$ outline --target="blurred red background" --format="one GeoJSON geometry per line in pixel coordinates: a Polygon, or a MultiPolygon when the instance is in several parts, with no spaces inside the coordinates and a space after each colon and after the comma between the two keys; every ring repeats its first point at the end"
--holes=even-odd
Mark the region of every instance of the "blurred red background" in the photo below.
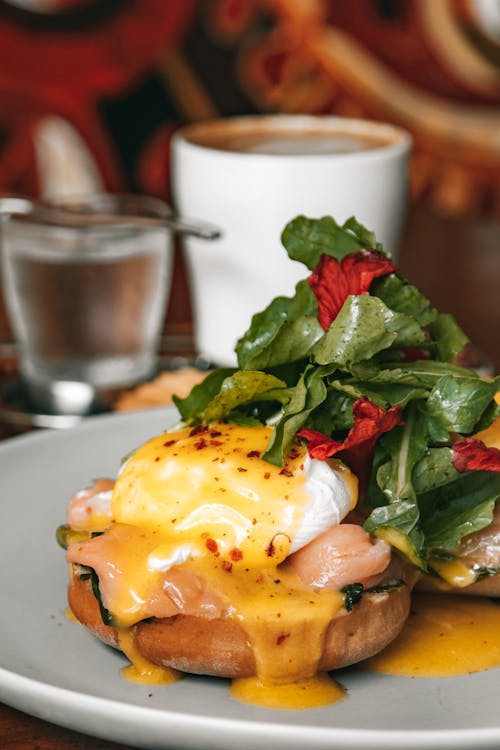
{"type": "MultiPolygon", "coordinates": [[[[500,328],[500,306],[497,293],[500,248],[500,9],[488,0],[113,0],[0,0],[0,193],[17,192],[38,196],[89,188],[141,192],[169,199],[169,143],[172,132],[180,123],[212,117],[262,112],[329,113],[391,121],[409,129],[414,137],[411,177],[412,198],[401,253],[401,268],[442,308],[455,314],[479,347],[486,351],[500,371],[500,345],[495,332],[500,328]]],[[[189,284],[178,249],[173,290],[165,327],[166,335],[179,341],[191,335],[189,284]]],[[[4,311],[0,308],[0,338],[10,335],[4,311]]]]}

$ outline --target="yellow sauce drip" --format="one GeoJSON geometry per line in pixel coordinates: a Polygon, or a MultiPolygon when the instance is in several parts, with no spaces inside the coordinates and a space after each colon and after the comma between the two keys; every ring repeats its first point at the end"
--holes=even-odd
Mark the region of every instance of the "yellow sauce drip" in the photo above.
{"type": "MultiPolygon", "coordinates": [[[[500,449],[500,417],[497,417],[488,428],[474,435],[474,438],[482,441],[489,447],[495,447],[500,449]]],[[[500,393],[497,394],[495,399],[497,403],[500,403],[500,393]]]]}
{"type": "Polygon", "coordinates": [[[121,675],[126,679],[135,683],[149,685],[163,685],[170,684],[177,681],[182,678],[182,674],[172,669],[162,667],[151,662],[144,657],[137,649],[134,642],[133,633],[130,629],[124,629],[119,631],[118,635],[120,648],[130,661],[132,663],[121,670],[121,675]]]}
{"type": "Polygon", "coordinates": [[[71,622],[78,623],[80,623],[78,619],[75,615],[70,607],[68,607],[65,612],[66,619],[71,622]]]}
{"type": "Polygon", "coordinates": [[[301,710],[316,708],[338,702],[346,697],[346,693],[343,687],[334,681],[324,672],[309,679],[305,679],[279,685],[266,683],[257,678],[242,678],[233,680],[230,689],[230,696],[242,702],[270,709],[301,710]]]}
{"type": "Polygon", "coordinates": [[[486,599],[452,595],[426,594],[416,593],[413,598],[411,612],[404,630],[398,638],[382,652],[364,663],[364,668],[381,673],[414,677],[447,677],[481,671],[500,666],[500,606],[486,599]]]}
{"type": "MultiPolygon", "coordinates": [[[[436,571],[445,583],[441,587],[448,589],[450,586],[454,588],[462,588],[473,584],[476,580],[477,575],[473,568],[460,559],[456,558],[449,560],[444,560],[437,558],[431,558],[429,562],[431,567],[436,571]]],[[[440,585],[438,580],[437,585],[440,585]]]]}

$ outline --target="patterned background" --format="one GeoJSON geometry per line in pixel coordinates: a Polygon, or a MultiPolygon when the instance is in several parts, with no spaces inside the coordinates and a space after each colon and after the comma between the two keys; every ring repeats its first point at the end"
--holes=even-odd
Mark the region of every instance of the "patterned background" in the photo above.
{"type": "MultiPolygon", "coordinates": [[[[411,168],[412,204],[404,240],[405,250],[417,254],[421,242],[449,246],[448,261],[452,261],[454,243],[470,243],[472,257],[488,275],[492,256],[498,253],[500,204],[500,10],[498,0],[0,0],[0,191],[47,195],[86,189],[128,190],[169,197],[169,145],[171,134],[180,123],[221,115],[263,112],[331,113],[392,121],[411,130],[415,145],[411,168]]],[[[166,329],[178,331],[189,325],[188,281],[179,255],[166,329]]],[[[453,268],[450,262],[448,308],[459,317],[463,300],[453,296],[453,268]]],[[[9,335],[4,313],[0,315],[0,334],[9,335]]],[[[494,293],[491,304],[499,307],[494,293]]]]}

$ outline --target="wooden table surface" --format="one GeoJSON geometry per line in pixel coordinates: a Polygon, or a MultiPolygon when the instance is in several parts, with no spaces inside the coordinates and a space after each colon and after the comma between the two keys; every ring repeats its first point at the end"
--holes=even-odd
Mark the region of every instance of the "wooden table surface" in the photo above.
{"type": "MultiPolygon", "coordinates": [[[[408,220],[400,260],[400,268],[441,310],[453,313],[477,346],[491,361],[496,372],[500,372],[500,224],[496,222],[482,222],[463,219],[458,221],[443,217],[435,217],[422,210],[414,210],[408,220]]],[[[124,750],[125,746],[85,736],[26,715],[12,708],[0,705],[0,746],[5,750],[114,750],[124,750]]]]}

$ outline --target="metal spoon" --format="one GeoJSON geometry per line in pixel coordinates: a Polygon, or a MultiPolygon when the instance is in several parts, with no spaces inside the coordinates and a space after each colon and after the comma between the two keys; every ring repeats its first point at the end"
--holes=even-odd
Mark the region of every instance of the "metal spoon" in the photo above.
{"type": "MultiPolygon", "coordinates": [[[[176,233],[210,241],[220,238],[222,233],[219,228],[206,222],[178,217],[173,215],[160,217],[129,214],[123,215],[110,213],[106,214],[92,214],[92,222],[104,225],[117,224],[124,226],[131,224],[135,226],[152,227],[163,227],[176,233]]],[[[38,219],[46,223],[73,226],[76,220],[88,219],[85,214],[71,208],[33,200],[25,197],[9,196],[0,197],[0,215],[23,215],[38,219]]]]}

